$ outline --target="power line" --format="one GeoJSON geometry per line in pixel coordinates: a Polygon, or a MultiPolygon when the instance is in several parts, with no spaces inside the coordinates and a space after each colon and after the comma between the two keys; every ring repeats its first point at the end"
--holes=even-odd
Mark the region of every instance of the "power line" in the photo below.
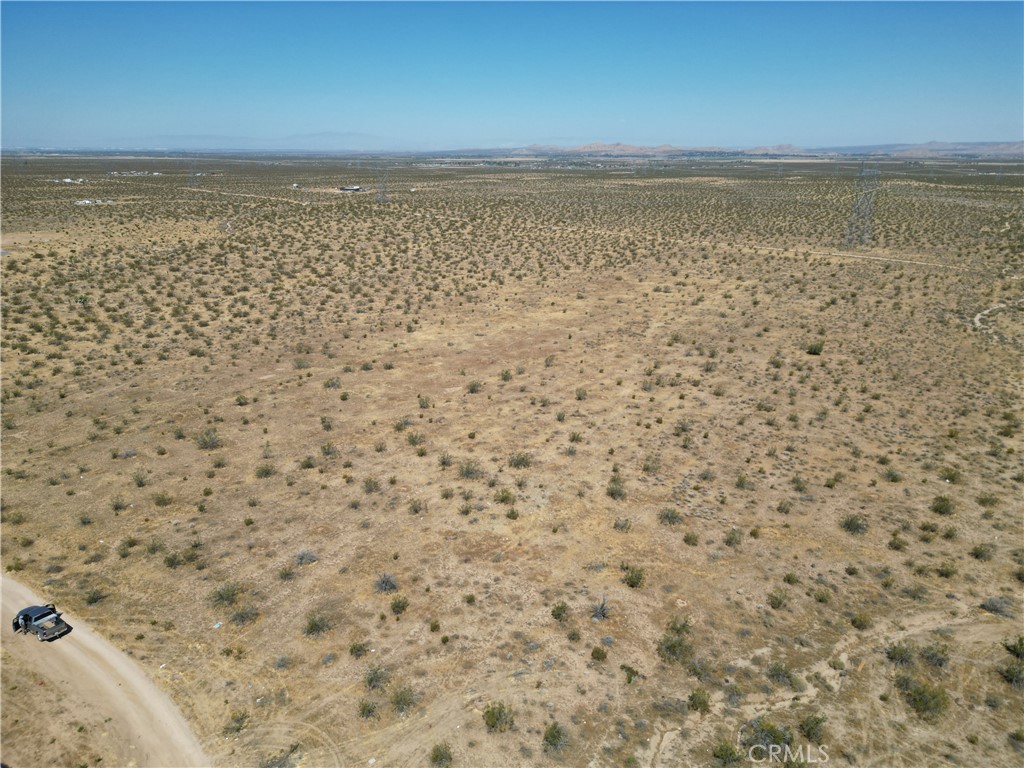
{"type": "Polygon", "coordinates": [[[873,236],[872,225],[873,208],[875,197],[879,188],[879,170],[867,168],[863,166],[857,178],[856,185],[857,196],[854,202],[848,223],[846,234],[840,248],[850,248],[860,245],[870,245],[873,236]]]}

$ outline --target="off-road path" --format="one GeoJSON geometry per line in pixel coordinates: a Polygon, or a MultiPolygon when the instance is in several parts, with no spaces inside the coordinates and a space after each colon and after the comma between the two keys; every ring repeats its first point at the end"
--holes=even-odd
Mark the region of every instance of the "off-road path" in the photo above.
{"type": "Polygon", "coordinates": [[[172,702],[127,655],[91,630],[79,619],[69,614],[64,616],[73,629],[71,633],[53,642],[37,642],[33,637],[13,634],[11,623],[18,610],[29,605],[42,605],[46,603],[21,584],[5,576],[2,580],[2,599],[0,631],[5,651],[13,658],[32,667],[34,672],[47,681],[48,696],[66,695],[71,699],[83,702],[106,721],[119,751],[117,766],[145,768],[204,768],[212,764],[181,714],[172,702]]]}

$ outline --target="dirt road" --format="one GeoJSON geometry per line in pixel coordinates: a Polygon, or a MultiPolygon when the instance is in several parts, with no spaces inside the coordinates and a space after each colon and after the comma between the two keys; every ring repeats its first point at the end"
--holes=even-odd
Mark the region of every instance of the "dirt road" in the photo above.
{"type": "MultiPolygon", "coordinates": [[[[212,765],[187,723],[171,701],[128,656],[91,630],[79,619],[69,614],[64,617],[73,628],[71,634],[48,644],[31,637],[12,633],[11,623],[18,610],[29,605],[42,605],[46,602],[12,579],[5,576],[2,580],[2,604],[0,628],[5,654],[30,668],[47,682],[48,696],[66,696],[68,700],[84,702],[93,715],[101,715],[106,721],[117,751],[118,765],[157,768],[201,768],[212,765]]],[[[4,754],[4,762],[16,766],[15,755],[4,754]]],[[[45,714],[45,707],[39,707],[40,716],[45,714]]]]}

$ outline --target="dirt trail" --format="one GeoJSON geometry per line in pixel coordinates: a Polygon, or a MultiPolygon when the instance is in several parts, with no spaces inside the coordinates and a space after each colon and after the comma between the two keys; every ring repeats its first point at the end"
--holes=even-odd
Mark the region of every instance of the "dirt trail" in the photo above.
{"type": "MultiPolygon", "coordinates": [[[[946,610],[933,610],[909,618],[895,617],[878,625],[866,633],[849,632],[838,640],[827,654],[823,654],[821,659],[803,670],[796,670],[796,674],[804,681],[805,687],[799,697],[804,704],[810,703],[822,692],[811,676],[816,673],[835,690],[840,690],[846,678],[828,664],[830,659],[837,658],[845,663],[849,661],[848,652],[854,646],[867,650],[880,641],[895,642],[942,627],[969,627],[971,636],[991,636],[998,622],[975,610],[954,617],[946,610]]],[[[721,723],[726,708],[725,697],[720,691],[712,695],[711,714],[717,717],[703,715],[693,716],[687,724],[685,743],[682,728],[658,730],[651,740],[654,746],[643,762],[650,768],[667,768],[681,764],[686,744],[708,738],[721,723]]],[[[745,703],[738,708],[743,720],[748,722],[758,717],[769,715],[777,709],[789,707],[794,699],[793,690],[780,686],[774,693],[750,695],[745,703]]],[[[746,659],[737,659],[732,663],[736,666],[751,666],[746,659]]],[[[741,747],[738,740],[742,734],[737,732],[737,747],[741,747]]],[[[964,663],[971,664],[971,659],[963,659],[964,663]]]]}
{"type": "Polygon", "coordinates": [[[47,680],[51,690],[67,694],[74,700],[85,701],[93,713],[110,719],[109,728],[116,735],[120,750],[118,765],[157,768],[203,768],[212,764],[181,714],[171,701],[128,656],[91,630],[79,619],[70,615],[64,616],[74,629],[69,635],[50,643],[38,642],[30,636],[15,635],[10,628],[16,612],[27,605],[41,605],[46,603],[24,586],[5,576],[2,580],[2,607],[0,611],[0,633],[5,651],[47,680]]]}

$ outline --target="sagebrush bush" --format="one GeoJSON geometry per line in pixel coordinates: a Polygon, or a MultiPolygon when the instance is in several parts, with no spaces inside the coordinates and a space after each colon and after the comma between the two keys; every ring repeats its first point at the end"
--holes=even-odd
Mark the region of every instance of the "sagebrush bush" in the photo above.
{"type": "Polygon", "coordinates": [[[673,619],[668,625],[666,631],[659,641],[656,649],[659,656],[662,660],[668,663],[685,664],[690,661],[693,655],[693,648],[688,638],[691,627],[688,619],[681,620],[673,619]]]}
{"type": "Polygon", "coordinates": [[[935,721],[945,712],[949,704],[949,696],[941,686],[934,686],[924,681],[914,679],[910,675],[902,674],[897,677],[896,686],[910,707],[923,719],[927,721],[935,721]]]}
{"type": "Polygon", "coordinates": [[[488,731],[493,732],[504,732],[511,729],[514,725],[514,716],[511,706],[503,702],[491,702],[484,707],[483,714],[483,719],[488,731]]]}

